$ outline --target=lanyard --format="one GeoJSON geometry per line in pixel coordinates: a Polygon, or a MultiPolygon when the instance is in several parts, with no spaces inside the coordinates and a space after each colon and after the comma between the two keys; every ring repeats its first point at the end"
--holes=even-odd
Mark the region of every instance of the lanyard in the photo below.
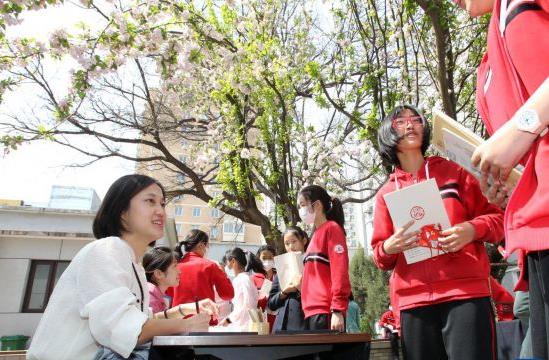
{"type": "MultiPolygon", "coordinates": [[[[426,179],[429,179],[429,171],[428,162],[426,159],[425,164],[425,169],[426,179]]],[[[395,171],[395,184],[396,190],[400,190],[400,185],[399,185],[397,173],[395,171]]]]}
{"type": "Polygon", "coordinates": [[[136,278],[140,291],[141,298],[137,301],[140,302],[142,313],[144,310],[144,293],[142,285],[133,262],[132,261],[132,266],[134,274],[136,278]]]}

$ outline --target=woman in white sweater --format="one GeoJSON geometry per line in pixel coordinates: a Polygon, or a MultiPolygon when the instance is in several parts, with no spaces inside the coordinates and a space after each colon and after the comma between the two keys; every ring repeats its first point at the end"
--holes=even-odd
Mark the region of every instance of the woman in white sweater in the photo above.
{"type": "MultiPolygon", "coordinates": [[[[189,330],[189,320],[178,319],[152,319],[149,313],[149,297],[144,269],[140,264],[141,258],[149,245],[163,236],[165,217],[165,195],[163,187],[155,179],[142,175],[128,175],[120,178],[109,189],[93,223],[93,233],[97,239],[84,247],[74,258],[57,283],[27,353],[27,359],[48,360],[94,359],[99,350],[106,348],[126,358],[140,345],[140,351],[148,351],[143,345],[157,335],[171,335],[189,330]]],[[[215,304],[207,301],[199,303],[204,313],[216,313],[215,304]]],[[[195,304],[183,306],[182,312],[192,313],[195,304]]],[[[209,316],[202,316],[207,327],[209,316]]]]}

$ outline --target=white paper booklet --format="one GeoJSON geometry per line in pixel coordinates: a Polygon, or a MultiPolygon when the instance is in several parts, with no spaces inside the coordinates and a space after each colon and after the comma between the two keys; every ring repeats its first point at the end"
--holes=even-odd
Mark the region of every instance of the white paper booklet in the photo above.
{"type": "Polygon", "coordinates": [[[259,290],[259,298],[266,297],[268,298],[270,291],[272,287],[272,281],[268,280],[269,279],[264,279],[263,283],[260,289],[259,290]]]}
{"type": "Polygon", "coordinates": [[[447,214],[437,185],[435,179],[430,179],[384,195],[385,201],[392,220],[395,231],[403,226],[411,220],[416,222],[406,231],[409,233],[417,230],[421,230],[420,241],[423,246],[419,246],[404,252],[406,261],[409,265],[444,253],[438,247],[438,236],[434,235],[437,230],[444,230],[450,227],[451,225],[447,214]]]}
{"type": "MultiPolygon", "coordinates": [[[[433,109],[433,134],[432,143],[436,149],[443,153],[450,160],[460,165],[480,180],[481,173],[471,165],[471,158],[475,149],[484,142],[480,137],[439,110],[433,109]]],[[[519,164],[510,174],[506,183],[509,189],[513,189],[522,175],[523,167],[519,164]]]]}
{"type": "Polygon", "coordinates": [[[275,264],[275,268],[276,268],[281,290],[286,288],[291,281],[297,276],[301,276],[303,272],[303,254],[301,253],[290,252],[280,255],[274,257],[275,264]]]}

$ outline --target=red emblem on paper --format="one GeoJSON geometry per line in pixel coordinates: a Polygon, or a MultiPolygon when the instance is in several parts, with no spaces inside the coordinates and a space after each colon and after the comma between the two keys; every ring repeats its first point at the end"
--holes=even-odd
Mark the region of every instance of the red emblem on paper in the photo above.
{"type": "Polygon", "coordinates": [[[425,212],[423,208],[419,206],[414,206],[410,211],[410,213],[411,217],[415,220],[419,220],[423,218],[425,214],[425,212]]]}

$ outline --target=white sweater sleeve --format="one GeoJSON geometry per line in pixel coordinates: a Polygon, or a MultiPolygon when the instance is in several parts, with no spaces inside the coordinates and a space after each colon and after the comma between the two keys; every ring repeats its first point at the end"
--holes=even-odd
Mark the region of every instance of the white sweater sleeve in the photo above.
{"type": "Polygon", "coordinates": [[[233,310],[228,317],[232,323],[241,328],[241,330],[246,331],[250,321],[250,317],[248,311],[250,309],[255,309],[257,306],[257,290],[249,278],[248,274],[242,273],[234,279],[233,284],[235,295],[232,301],[233,303],[233,310]]]}
{"type": "MultiPolygon", "coordinates": [[[[132,263],[126,252],[122,251],[115,246],[98,247],[89,252],[80,265],[76,277],[76,291],[78,295],[78,307],[82,318],[88,320],[91,333],[94,339],[100,344],[111,349],[124,357],[128,357],[137,344],[137,340],[142,328],[148,317],[146,313],[139,311],[142,299],[132,267],[132,263]]],[[[143,292],[147,291],[147,287],[143,284],[143,292]]]]}

